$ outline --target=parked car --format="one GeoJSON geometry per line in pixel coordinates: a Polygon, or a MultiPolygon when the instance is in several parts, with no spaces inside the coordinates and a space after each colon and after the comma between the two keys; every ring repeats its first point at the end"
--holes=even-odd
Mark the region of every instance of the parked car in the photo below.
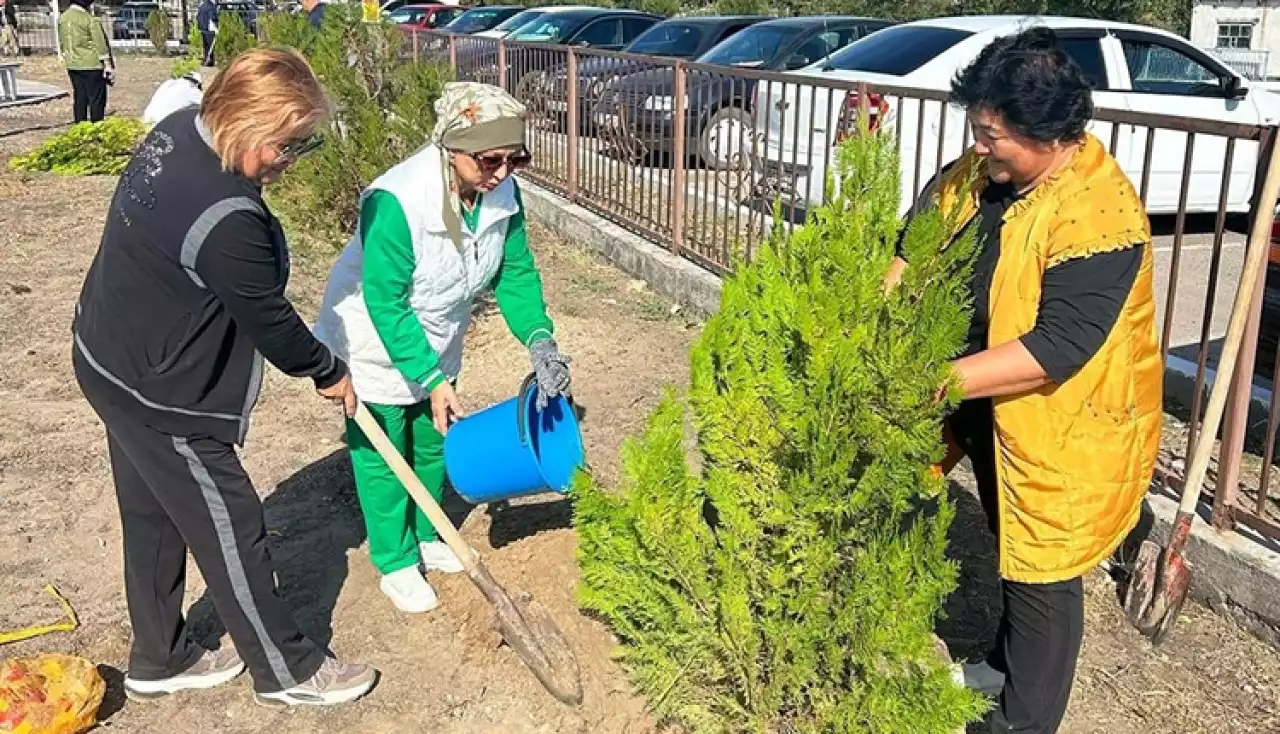
{"type": "MultiPolygon", "coordinates": [[[[693,59],[702,55],[722,41],[750,26],[769,19],[761,16],[706,16],[672,19],[655,24],[621,50],[625,53],[671,59],[693,59]]],[[[580,59],[578,66],[578,77],[580,117],[584,124],[589,124],[591,109],[595,107],[602,92],[615,79],[650,68],[652,64],[640,60],[593,56],[580,59]]],[[[567,114],[567,64],[561,64],[547,71],[547,111],[560,115],[567,114]]]]}
{"type": "Polygon", "coordinates": [[[526,10],[523,6],[485,6],[472,8],[461,14],[445,25],[443,29],[452,33],[468,35],[490,30],[502,22],[526,10]]]}
{"type": "Polygon", "coordinates": [[[428,30],[440,28],[452,21],[465,12],[467,8],[463,6],[436,4],[414,4],[402,6],[385,15],[386,22],[396,24],[407,30],[428,30]]]}
{"type": "Polygon", "coordinates": [[[153,11],[160,10],[160,4],[153,2],[127,2],[116,11],[112,21],[112,35],[115,40],[142,40],[148,38],[147,20],[153,11]]]}
{"type": "MultiPolygon", "coordinates": [[[[993,40],[1036,23],[1055,29],[1062,45],[1094,85],[1094,101],[1098,107],[1247,124],[1273,124],[1280,119],[1280,97],[1250,87],[1247,81],[1220,61],[1173,34],[1147,27],[1100,20],[1052,17],[972,16],[926,20],[896,26],[852,45],[823,62],[795,72],[797,82],[833,80],[947,91],[953,77],[993,40]]],[[[758,130],[767,130],[762,166],[783,171],[782,184],[796,183],[792,191],[780,191],[807,206],[820,203],[831,146],[849,132],[856,117],[857,95],[805,86],[778,85],[756,105],[758,130]],[[807,131],[797,138],[787,131],[807,131]]],[[[901,124],[900,148],[903,161],[919,161],[919,165],[903,165],[901,210],[907,209],[934,171],[963,152],[966,123],[962,110],[927,101],[922,119],[919,98],[870,98],[868,106],[901,124]]],[[[1147,206],[1151,214],[1172,213],[1178,210],[1186,134],[1158,129],[1154,134],[1147,206]]],[[[1217,211],[1227,138],[1203,135],[1196,137],[1187,202],[1188,211],[1217,211]]],[[[1242,140],[1235,148],[1227,206],[1231,212],[1247,212],[1254,181],[1258,144],[1242,140]]],[[[1142,178],[1148,128],[1122,124],[1117,134],[1114,155],[1136,186],[1142,178]]],[[[1113,131],[1110,123],[1094,121],[1089,129],[1109,144],[1113,131]]]]}
{"type": "MultiPolygon", "coordinates": [[[[830,56],[841,48],[892,24],[884,20],[843,16],[813,16],[771,20],[754,24],[728,38],[696,59],[699,64],[772,71],[801,68],[830,56]]],[[[756,80],[698,70],[687,73],[685,107],[686,149],[699,157],[704,164],[719,171],[738,167],[744,163],[753,138],[752,128],[756,80]]],[[[667,68],[647,70],[615,80],[608,90],[602,90],[600,102],[593,112],[593,121],[599,126],[621,130],[647,152],[670,152],[677,122],[674,118],[674,70],[667,68]]]]}
{"type": "Polygon", "coordinates": [[[524,9],[488,30],[479,32],[473,35],[484,38],[503,38],[522,26],[535,20],[549,12],[556,10],[566,10],[573,6],[558,7],[554,6],[545,6],[543,7],[524,9]]]}
{"type": "MultiPolygon", "coordinates": [[[[545,12],[540,18],[521,26],[503,40],[516,44],[507,47],[506,56],[509,84],[522,93],[544,76],[545,70],[562,62],[563,54],[518,45],[522,43],[550,44],[607,50],[619,50],[663,18],[657,15],[633,10],[587,7],[568,7],[545,12]],[[526,87],[518,86],[527,77],[526,87]]],[[[473,73],[482,81],[497,80],[497,48],[492,46],[482,47],[467,48],[465,63],[459,50],[459,68],[477,70],[473,73]]]]}

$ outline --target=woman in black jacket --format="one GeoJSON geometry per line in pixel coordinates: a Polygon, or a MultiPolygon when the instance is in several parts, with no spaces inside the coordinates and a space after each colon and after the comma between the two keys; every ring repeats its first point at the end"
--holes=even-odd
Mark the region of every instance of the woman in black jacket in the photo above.
{"type": "Polygon", "coordinates": [[[122,519],[126,589],[134,637],[125,687],[130,699],[144,699],[228,682],[248,665],[259,701],[270,705],[331,704],[356,699],[372,688],[377,673],[368,666],[338,663],[302,634],[276,588],[267,547],[262,503],[237,457],[262,380],[264,359],[291,376],[312,378],[319,393],[354,413],[355,399],[345,365],[312,335],[285,296],[290,261],[281,226],[265,204],[260,189],[320,142],[314,132],[326,106],[323,90],[305,60],[294,52],[261,49],[240,56],[210,84],[201,105],[172,113],[152,130],[121,177],[110,208],[102,241],[79,298],[74,333],[74,366],[81,389],[104,422],[122,519]],[[187,548],[195,558],[236,650],[205,651],[186,638],[182,613],[187,548]]]}

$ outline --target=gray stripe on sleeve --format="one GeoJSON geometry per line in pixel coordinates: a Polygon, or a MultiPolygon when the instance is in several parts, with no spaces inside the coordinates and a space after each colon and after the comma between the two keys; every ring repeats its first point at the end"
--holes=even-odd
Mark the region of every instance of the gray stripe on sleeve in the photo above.
{"type": "Polygon", "coordinates": [[[202,461],[183,437],[173,437],[172,441],[176,452],[186,461],[192,476],[200,488],[207,507],[210,512],[236,602],[256,633],[271,669],[283,690],[297,686],[280,650],[267,632],[250,588],[239,551],[231,518],[222,494],[202,461]]]}
{"type": "Polygon", "coordinates": [[[179,261],[190,277],[199,287],[204,288],[205,284],[196,272],[196,265],[199,254],[210,232],[229,215],[241,211],[251,211],[263,214],[262,208],[254,201],[247,197],[233,197],[218,201],[205,210],[193,223],[184,237],[179,261]]]}

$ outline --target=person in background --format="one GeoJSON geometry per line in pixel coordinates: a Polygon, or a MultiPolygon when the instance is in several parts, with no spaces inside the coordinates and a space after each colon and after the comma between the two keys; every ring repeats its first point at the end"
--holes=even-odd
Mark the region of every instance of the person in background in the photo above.
{"type": "Polygon", "coordinates": [[[203,81],[198,73],[192,72],[175,79],[169,79],[162,83],[152,97],[143,113],[142,118],[145,125],[153,126],[169,115],[186,107],[199,106],[202,100],[203,88],[203,81]]]}
{"type": "Polygon", "coordinates": [[[60,49],[73,89],[74,122],[100,122],[105,115],[109,83],[113,82],[115,72],[112,54],[101,22],[91,14],[90,9],[93,0],[71,0],[68,9],[59,16],[58,25],[60,49]]]}
{"type": "Polygon", "coordinates": [[[203,0],[197,9],[197,29],[201,37],[203,49],[203,66],[210,67],[215,66],[215,45],[217,29],[218,11],[215,0],[203,0]]]}
{"type": "Polygon", "coordinates": [[[304,11],[307,12],[309,21],[313,28],[319,29],[322,25],[326,9],[326,4],[321,0],[302,0],[301,4],[304,11]]]}
{"type": "Polygon", "coordinates": [[[374,686],[377,673],[370,666],[340,663],[300,631],[274,580],[262,502],[238,458],[263,379],[265,359],[289,376],[311,379],[319,393],[353,415],[357,403],[345,363],[312,335],[285,295],[291,262],[282,228],[264,201],[262,189],[321,142],[316,129],[329,108],[323,90],[304,58],[295,51],[259,48],[240,55],[212,81],[200,105],[168,114],[144,139],[117,185],[100,246],[85,279],[74,321],[73,365],[81,390],[103,422],[121,518],[126,593],[133,638],[124,690],[132,700],[147,700],[186,690],[210,688],[230,681],[248,666],[258,702],[271,706],[330,705],[358,699],[374,686]],[[188,549],[198,565],[218,615],[235,645],[208,652],[188,638],[183,611],[188,549]]]}
{"type": "Polygon", "coordinates": [[[21,51],[18,35],[18,21],[16,9],[16,0],[0,0],[0,55],[20,55],[21,51]]]}
{"type": "MultiPolygon", "coordinates": [[[[540,277],[527,242],[523,204],[513,172],[531,162],[525,144],[525,108],[507,92],[495,86],[465,82],[447,84],[435,107],[437,122],[428,144],[374,181],[362,194],[359,227],[332,270],[315,333],[349,363],[357,393],[437,501],[441,500],[444,478],[443,437],[452,421],[463,414],[455,389],[474,300],[492,287],[500,310],[514,336],[528,349],[537,382],[539,408],[570,389],[568,358],[559,353],[545,305],[540,277]]],[[[354,421],[348,421],[347,434],[359,501],[366,521],[371,560],[382,575],[381,588],[401,612],[422,613],[437,607],[436,595],[423,571],[460,572],[460,563],[354,421]]]]}
{"type": "MultiPolygon", "coordinates": [[[[989,723],[992,734],[1051,734],[1058,730],[1068,705],[1084,630],[1084,575],[1111,557],[1138,524],[1161,440],[1163,367],[1156,333],[1151,234],[1144,206],[1119,164],[1086,128],[1093,114],[1090,84],[1048,28],[1038,27],[994,41],[952,81],[951,102],[965,109],[976,141],[920,198],[936,204],[958,229],[971,227],[979,243],[970,285],[974,309],[965,352],[951,366],[964,400],[945,423],[949,453],[939,469],[945,474],[967,454],[997,546],[1004,608],[994,648],[984,662],[963,665],[954,672],[965,685],[997,698],[989,723]]],[[[901,252],[886,279],[892,285],[909,265],[901,252]]]]}

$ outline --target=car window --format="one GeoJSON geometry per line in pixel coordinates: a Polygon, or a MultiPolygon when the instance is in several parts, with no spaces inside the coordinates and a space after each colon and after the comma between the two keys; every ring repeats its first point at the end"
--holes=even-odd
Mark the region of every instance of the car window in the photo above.
{"type": "Polygon", "coordinates": [[[730,37],[751,26],[755,21],[750,22],[743,22],[731,24],[722,30],[719,36],[715,41],[717,43],[722,41],[730,37]]]}
{"type": "Polygon", "coordinates": [[[871,34],[837,52],[826,63],[830,68],[849,71],[862,71],[897,76],[904,76],[913,72],[971,35],[969,31],[938,27],[922,26],[893,26],[871,34]]]}
{"type": "Polygon", "coordinates": [[[403,7],[394,11],[387,16],[388,22],[398,24],[408,24],[416,22],[422,15],[423,11],[410,8],[403,8],[403,7]]]}
{"type": "Polygon", "coordinates": [[[667,22],[652,26],[633,41],[627,50],[632,53],[649,55],[688,58],[696,53],[706,33],[705,26],[697,24],[675,23],[667,22]]]}
{"type": "Polygon", "coordinates": [[[553,43],[562,42],[572,35],[581,25],[580,18],[559,14],[546,14],[536,20],[521,27],[513,34],[512,39],[519,41],[553,43]]]}
{"type": "Polygon", "coordinates": [[[621,45],[621,19],[604,19],[591,22],[580,32],[574,36],[573,42],[593,47],[621,45]]]}
{"type": "Polygon", "coordinates": [[[1090,38],[1060,38],[1059,44],[1066,54],[1076,62],[1094,90],[1106,90],[1110,88],[1107,76],[1104,58],[1098,39],[1090,38]]]}
{"type": "Polygon", "coordinates": [[[642,17],[635,17],[622,19],[622,36],[621,43],[626,44],[631,42],[636,39],[656,24],[657,20],[652,18],[642,17]]]}
{"type": "MultiPolygon", "coordinates": [[[[784,60],[787,69],[798,69],[816,62],[826,57],[841,46],[841,33],[833,30],[817,34],[788,54],[788,58],[784,60]]],[[[852,31],[846,31],[848,35],[852,36],[852,31]]]]}
{"type": "Polygon", "coordinates": [[[1172,47],[1154,42],[1125,39],[1122,44],[1130,76],[1132,87],[1135,91],[1174,95],[1201,96],[1214,96],[1220,94],[1217,74],[1199,61],[1172,47]]]}
{"type": "Polygon", "coordinates": [[[460,15],[461,11],[457,9],[445,9],[436,12],[433,22],[437,27],[448,23],[460,15]]]}
{"type": "Polygon", "coordinates": [[[448,29],[460,33],[468,33],[493,27],[497,18],[507,11],[491,8],[476,8],[460,14],[448,24],[448,29]]]}
{"type": "Polygon", "coordinates": [[[545,15],[545,11],[526,10],[517,13],[493,28],[496,31],[512,31],[536,20],[545,15]]]}
{"type": "Polygon", "coordinates": [[[702,63],[751,68],[761,67],[774,58],[782,46],[800,33],[800,30],[793,27],[769,25],[757,25],[746,29],[715,46],[697,60],[702,63]]]}

